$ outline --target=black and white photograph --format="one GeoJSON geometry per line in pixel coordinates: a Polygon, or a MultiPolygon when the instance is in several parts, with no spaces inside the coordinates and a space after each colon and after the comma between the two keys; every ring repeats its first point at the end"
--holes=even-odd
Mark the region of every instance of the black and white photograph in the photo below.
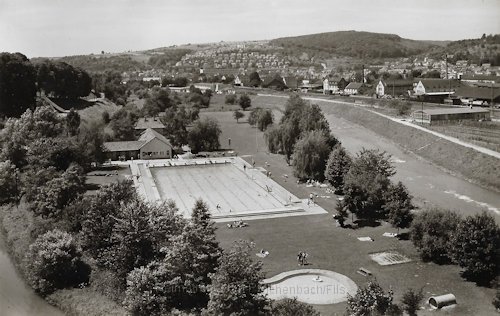
{"type": "Polygon", "coordinates": [[[500,0],[141,0],[0,0],[0,316],[467,316],[500,315],[500,0]]]}

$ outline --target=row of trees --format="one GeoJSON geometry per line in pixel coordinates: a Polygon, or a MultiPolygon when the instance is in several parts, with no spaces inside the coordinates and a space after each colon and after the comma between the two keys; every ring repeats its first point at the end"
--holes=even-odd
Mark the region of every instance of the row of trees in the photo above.
{"type": "Polygon", "coordinates": [[[91,79],[88,73],[79,68],[77,68],[63,62],[55,62],[48,60],[44,60],[39,63],[33,64],[27,57],[20,53],[0,53],[0,116],[19,116],[29,108],[34,108],[35,104],[35,98],[37,90],[43,91],[47,94],[55,97],[64,98],[75,98],[87,96],[91,89],[91,79]]]}
{"type": "Polygon", "coordinates": [[[431,209],[419,213],[414,219],[410,229],[410,236],[413,243],[420,253],[423,260],[444,264],[455,263],[464,269],[462,274],[466,279],[474,281],[481,285],[488,285],[497,277],[500,270],[500,230],[493,217],[485,212],[481,214],[468,216],[464,220],[456,213],[450,211],[437,209],[431,209]]]}
{"type": "Polygon", "coordinates": [[[326,161],[331,150],[339,141],[331,135],[329,125],[320,108],[316,105],[311,105],[295,94],[290,96],[286,104],[285,111],[279,125],[266,131],[265,136],[266,141],[269,151],[273,153],[283,153],[288,163],[293,160],[295,175],[302,179],[312,179],[323,180],[326,161]]]}

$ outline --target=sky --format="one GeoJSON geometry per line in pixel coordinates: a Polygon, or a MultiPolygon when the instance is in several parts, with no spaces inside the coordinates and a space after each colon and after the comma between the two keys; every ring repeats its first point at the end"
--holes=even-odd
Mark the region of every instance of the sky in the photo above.
{"type": "Polygon", "coordinates": [[[226,41],[261,40],[316,33],[349,30],[396,34],[406,38],[420,40],[456,40],[481,37],[482,33],[491,34],[500,34],[500,0],[299,0],[94,0],[0,0],[0,52],[20,52],[29,57],[50,57],[107,52],[117,52],[141,50],[191,43],[202,43],[226,41]]]}

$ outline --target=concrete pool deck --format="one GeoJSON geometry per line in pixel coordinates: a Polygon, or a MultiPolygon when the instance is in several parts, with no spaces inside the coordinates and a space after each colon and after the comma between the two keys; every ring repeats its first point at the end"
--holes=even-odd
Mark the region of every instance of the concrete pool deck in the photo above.
{"type": "Polygon", "coordinates": [[[130,167],[134,184],[139,194],[149,202],[158,203],[168,200],[173,200],[183,215],[188,219],[196,200],[200,198],[207,204],[211,211],[213,220],[217,222],[229,222],[237,220],[250,220],[257,219],[307,215],[328,213],[316,204],[309,203],[308,199],[300,199],[288,191],[268,176],[266,170],[260,167],[256,168],[239,157],[222,157],[220,158],[184,159],[138,160],[123,162],[113,162],[117,164],[126,164],[130,167]]]}
{"type": "Polygon", "coordinates": [[[281,273],[273,277],[263,280],[263,283],[268,286],[264,293],[271,299],[276,300],[287,298],[295,298],[304,303],[321,305],[334,304],[346,301],[349,294],[354,297],[358,288],[355,282],[346,276],[332,271],[319,269],[301,269],[281,273]]]}

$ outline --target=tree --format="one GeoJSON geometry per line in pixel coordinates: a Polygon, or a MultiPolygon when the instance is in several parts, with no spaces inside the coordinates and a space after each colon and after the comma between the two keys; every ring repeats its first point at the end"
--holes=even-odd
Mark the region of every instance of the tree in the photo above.
{"type": "Polygon", "coordinates": [[[337,213],[336,216],[335,216],[339,223],[341,227],[344,227],[345,217],[346,219],[348,214],[347,212],[347,208],[345,204],[344,200],[338,200],[337,202],[336,209],[337,213]]]}
{"type": "Polygon", "coordinates": [[[251,106],[251,101],[250,97],[246,94],[244,94],[240,96],[239,100],[239,104],[240,106],[244,111],[251,106]]]}
{"type": "Polygon", "coordinates": [[[92,121],[87,124],[82,126],[79,133],[77,137],[77,144],[79,151],[83,156],[83,160],[89,164],[93,162],[101,163],[104,162],[104,149],[103,145],[104,141],[104,127],[101,122],[96,121],[92,121]]]}
{"type": "Polygon", "coordinates": [[[298,316],[320,316],[320,313],[314,309],[311,305],[300,302],[295,298],[293,299],[286,298],[281,300],[274,302],[271,309],[271,315],[276,316],[287,316],[291,315],[298,316]]]}
{"type": "Polygon", "coordinates": [[[37,190],[33,200],[31,202],[29,207],[36,215],[40,215],[45,218],[53,218],[60,219],[62,210],[74,200],[82,193],[85,192],[85,179],[82,168],[73,164],[59,177],[55,177],[46,183],[37,190]]]}
{"type": "Polygon", "coordinates": [[[412,201],[412,197],[405,186],[399,181],[396,185],[390,185],[385,198],[385,203],[383,207],[387,215],[388,220],[393,226],[398,228],[398,233],[400,228],[405,228],[409,227],[413,218],[411,211],[413,208],[412,201]]]}
{"type": "Polygon", "coordinates": [[[411,288],[410,288],[403,294],[402,301],[403,307],[406,312],[411,316],[416,316],[417,314],[416,312],[419,308],[421,302],[423,298],[423,290],[421,289],[417,293],[417,291],[411,288]]]}
{"type": "Polygon", "coordinates": [[[210,218],[210,212],[206,204],[200,200],[197,200],[192,211],[191,221],[184,228],[181,234],[174,238],[172,245],[165,254],[164,260],[170,269],[173,278],[169,281],[170,285],[182,290],[175,294],[175,298],[176,306],[184,308],[203,307],[207,304],[209,299],[208,292],[208,287],[211,283],[210,274],[215,273],[219,263],[218,262],[222,252],[216,239],[214,222],[210,218]]]}
{"type": "Polygon", "coordinates": [[[155,116],[169,108],[175,106],[174,102],[171,100],[169,91],[168,89],[154,88],[150,93],[146,99],[146,101],[142,110],[144,115],[152,117],[155,116]]]}
{"type": "Polygon", "coordinates": [[[392,304],[393,298],[393,294],[390,290],[387,294],[376,281],[371,281],[364,287],[360,288],[353,297],[348,294],[347,311],[348,315],[357,316],[384,315],[392,304]]]}
{"type": "Polygon", "coordinates": [[[69,112],[66,117],[66,126],[68,130],[70,136],[74,136],[78,133],[78,129],[80,125],[80,115],[72,108],[69,112]]]}
{"type": "Polygon", "coordinates": [[[118,216],[121,203],[127,204],[137,198],[137,194],[131,180],[127,180],[102,186],[96,194],[91,197],[89,206],[86,212],[83,216],[82,227],[82,244],[84,249],[100,261],[99,256],[109,247],[113,244],[111,237],[115,221],[113,217],[118,216]]]}
{"type": "Polygon", "coordinates": [[[281,148],[285,156],[287,163],[289,163],[292,155],[294,151],[295,145],[298,139],[300,138],[301,132],[299,125],[299,117],[293,117],[280,124],[281,136],[281,148]]]}
{"type": "Polygon", "coordinates": [[[37,71],[37,81],[38,89],[43,91],[48,95],[59,98],[63,98],[74,99],[86,96],[91,92],[92,80],[88,73],[81,69],[60,61],[55,62],[47,59],[36,65],[37,71]]]}
{"type": "Polygon", "coordinates": [[[390,156],[385,153],[378,150],[372,150],[362,149],[353,161],[348,172],[344,178],[344,183],[343,190],[345,195],[344,199],[348,209],[359,217],[373,220],[383,218],[385,218],[385,212],[383,208],[386,193],[390,185],[390,181],[389,177],[394,174],[394,168],[389,160],[390,156]]]}
{"type": "Polygon", "coordinates": [[[173,308],[190,309],[196,307],[205,307],[208,301],[208,292],[207,287],[211,281],[209,275],[215,272],[221,252],[215,236],[215,228],[206,205],[200,199],[194,206],[190,223],[184,227],[181,234],[174,237],[170,246],[164,249],[164,258],[152,262],[145,267],[137,268],[128,275],[125,303],[129,310],[138,314],[158,315],[167,313],[173,308]]]}
{"type": "Polygon", "coordinates": [[[459,215],[448,210],[444,211],[439,209],[429,209],[417,214],[413,220],[410,229],[410,237],[414,245],[418,249],[423,260],[430,260],[439,263],[447,263],[451,262],[451,250],[454,246],[451,242],[451,237],[457,230],[460,220],[459,215]]]}
{"type": "Polygon", "coordinates": [[[134,127],[135,121],[131,114],[122,108],[113,114],[109,125],[113,132],[115,140],[119,140],[123,141],[130,140],[135,140],[135,131],[134,127]]]}
{"type": "Polygon", "coordinates": [[[272,153],[277,153],[281,152],[281,129],[278,127],[271,127],[273,128],[268,128],[264,134],[264,137],[269,150],[272,153]]]}
{"type": "Polygon", "coordinates": [[[188,135],[188,142],[190,147],[193,152],[207,151],[211,151],[219,149],[220,145],[219,141],[219,137],[222,132],[216,120],[210,118],[206,118],[196,122],[191,130],[188,135]]]}
{"type": "Polygon", "coordinates": [[[482,285],[488,285],[498,274],[500,266],[500,230],[493,217],[485,212],[467,217],[459,223],[452,237],[451,247],[453,260],[460,265],[464,269],[463,274],[467,279],[473,280],[482,285]]]}
{"type": "Polygon", "coordinates": [[[274,120],[274,116],[271,110],[269,109],[262,109],[259,114],[257,120],[257,126],[260,131],[265,131],[269,125],[273,124],[274,120]]]}
{"type": "Polygon", "coordinates": [[[170,108],[166,110],[165,115],[160,118],[161,122],[165,125],[165,134],[169,135],[169,139],[174,146],[180,147],[188,142],[188,135],[187,126],[191,123],[191,119],[183,106],[178,108],[170,108]]]}
{"type": "Polygon", "coordinates": [[[25,259],[27,278],[32,287],[38,292],[45,295],[50,293],[57,289],[75,286],[81,283],[85,283],[89,281],[90,268],[83,263],[81,250],[74,239],[70,234],[57,230],[52,230],[38,237],[30,246],[25,259]]]}
{"type": "Polygon", "coordinates": [[[339,144],[335,146],[329,156],[325,172],[325,178],[335,189],[335,193],[343,193],[344,180],[346,175],[348,172],[352,162],[351,158],[343,146],[339,142],[339,144]]]}
{"type": "Polygon", "coordinates": [[[18,177],[18,171],[14,165],[8,160],[3,162],[0,161],[0,204],[7,203],[13,201],[17,201],[19,193],[19,187],[20,185],[18,177]]]}
{"type": "Polygon", "coordinates": [[[235,110],[233,114],[233,116],[237,121],[238,124],[239,120],[239,119],[244,117],[245,115],[244,113],[238,110],[235,110]]]}
{"type": "Polygon", "coordinates": [[[113,217],[115,222],[112,229],[111,241],[114,246],[111,251],[108,261],[108,265],[116,272],[119,278],[124,279],[128,273],[137,267],[144,266],[153,259],[154,253],[151,228],[149,224],[149,212],[148,205],[140,200],[132,200],[130,203],[122,204],[116,216],[113,217]]]}
{"type": "Polygon", "coordinates": [[[253,108],[249,115],[248,116],[248,122],[251,126],[255,126],[258,122],[259,117],[262,110],[261,108],[253,108]]]}
{"type": "Polygon", "coordinates": [[[251,247],[247,242],[240,241],[235,243],[231,249],[225,252],[219,260],[219,267],[215,273],[211,274],[211,285],[209,285],[210,300],[208,303],[207,310],[209,314],[218,315],[265,315],[265,311],[269,303],[264,293],[265,286],[262,282],[264,275],[262,271],[262,262],[254,262],[250,253],[251,247]]]}
{"type": "Polygon", "coordinates": [[[323,130],[328,134],[330,134],[330,130],[329,125],[321,110],[319,106],[314,104],[304,108],[304,109],[301,113],[300,127],[301,131],[323,130]]]}
{"type": "Polygon", "coordinates": [[[294,173],[299,179],[314,179],[320,181],[324,180],[325,167],[331,148],[328,143],[328,138],[325,136],[323,131],[311,131],[304,134],[295,145],[292,157],[293,161],[294,173]]]}
{"type": "Polygon", "coordinates": [[[34,67],[26,56],[19,53],[9,54],[11,53],[0,53],[0,116],[15,117],[19,116],[27,110],[35,105],[36,87],[36,72],[34,67]]]}
{"type": "Polygon", "coordinates": [[[148,217],[154,249],[155,257],[163,257],[162,248],[166,247],[170,247],[173,241],[174,237],[178,236],[182,233],[184,228],[186,225],[186,221],[179,211],[173,200],[169,200],[160,204],[155,204],[149,205],[148,217]]]}
{"type": "Polygon", "coordinates": [[[85,157],[82,151],[84,149],[78,146],[80,145],[74,137],[68,138],[58,137],[56,138],[40,138],[30,143],[27,153],[27,161],[31,167],[46,168],[52,166],[56,168],[57,170],[62,171],[66,170],[73,162],[81,166],[85,166],[86,164],[85,157]]]}

